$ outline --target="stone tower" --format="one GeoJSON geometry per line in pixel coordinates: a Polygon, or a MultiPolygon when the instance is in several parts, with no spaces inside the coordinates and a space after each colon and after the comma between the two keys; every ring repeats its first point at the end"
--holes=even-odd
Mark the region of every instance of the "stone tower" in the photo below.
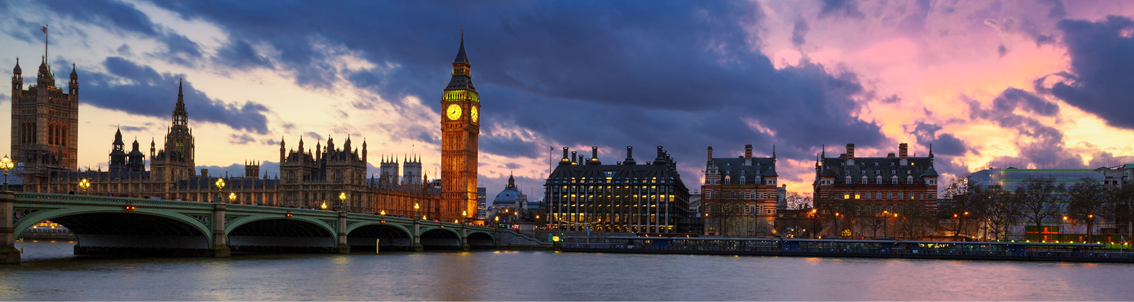
{"type": "Polygon", "coordinates": [[[474,218],[477,211],[477,166],[480,104],[478,94],[471,80],[471,65],[466,55],[462,33],[460,48],[453,64],[451,80],[445,89],[441,103],[442,153],[442,208],[438,209],[445,214],[466,212],[466,218],[474,218]]]}
{"type": "Polygon", "coordinates": [[[79,91],[78,76],[74,66],[70,74],[68,90],[65,92],[56,86],[54,75],[45,61],[41,61],[36,79],[36,84],[24,90],[22,71],[17,60],[11,81],[11,155],[15,161],[24,164],[25,176],[25,184],[39,184],[46,180],[46,172],[77,169],[77,139],[79,91]]]}
{"type": "Polygon", "coordinates": [[[177,102],[172,115],[172,125],[168,129],[165,137],[164,148],[156,152],[151,159],[151,171],[158,182],[170,187],[179,180],[184,180],[196,175],[195,170],[195,146],[191,128],[188,125],[188,120],[181,83],[179,83],[177,102]]]}

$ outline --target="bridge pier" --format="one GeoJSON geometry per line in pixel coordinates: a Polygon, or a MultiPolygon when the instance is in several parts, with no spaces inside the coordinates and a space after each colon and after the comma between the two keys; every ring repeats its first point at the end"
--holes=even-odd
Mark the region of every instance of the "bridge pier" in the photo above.
{"type": "Polygon", "coordinates": [[[336,246],[335,248],[337,253],[342,254],[349,254],[351,250],[347,240],[346,224],[347,220],[347,213],[344,208],[344,210],[339,211],[336,226],[336,231],[337,235],[336,246]]]}
{"type": "Polygon", "coordinates": [[[212,246],[209,251],[207,256],[217,258],[228,258],[231,254],[228,244],[227,236],[225,235],[226,207],[225,203],[215,203],[213,211],[213,220],[212,227],[213,239],[212,246]]]}
{"type": "Polygon", "coordinates": [[[468,244],[468,240],[467,238],[468,234],[467,230],[467,226],[466,224],[462,224],[461,228],[460,243],[462,251],[469,251],[470,249],[470,245],[468,244]]]}
{"type": "Polygon", "coordinates": [[[421,233],[420,230],[420,226],[419,222],[415,217],[413,224],[413,241],[412,248],[414,252],[420,252],[425,251],[421,243],[420,238],[421,233]]]}
{"type": "Polygon", "coordinates": [[[0,227],[0,264],[18,264],[21,260],[21,252],[15,247],[16,237],[17,235],[14,230],[14,210],[15,196],[13,192],[9,191],[0,191],[0,214],[3,218],[3,223],[0,227]]]}

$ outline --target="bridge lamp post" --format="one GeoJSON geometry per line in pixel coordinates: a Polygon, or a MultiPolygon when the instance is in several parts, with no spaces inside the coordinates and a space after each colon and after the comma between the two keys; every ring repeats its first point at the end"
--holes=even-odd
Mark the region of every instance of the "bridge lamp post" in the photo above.
{"type": "Polygon", "coordinates": [[[234,192],[230,192],[229,196],[229,203],[231,203],[237,199],[237,195],[234,192]]]}
{"type": "Polygon", "coordinates": [[[414,206],[414,216],[415,224],[418,217],[419,204],[415,202],[414,206]]]}
{"type": "Polygon", "coordinates": [[[7,179],[9,170],[14,169],[14,163],[6,154],[0,161],[0,167],[4,172],[4,176],[3,191],[8,191],[8,181],[7,179]]]}
{"type": "Polygon", "coordinates": [[[345,201],[347,198],[345,190],[344,192],[340,192],[339,198],[340,200],[340,212],[347,212],[347,209],[345,205],[345,201]]]}
{"type": "Polygon", "coordinates": [[[82,178],[84,179],[81,179],[78,185],[84,194],[86,194],[87,191],[91,185],[88,179],[86,178],[82,178]]]}
{"type": "Polygon", "coordinates": [[[215,181],[215,185],[218,189],[218,195],[217,202],[223,202],[221,194],[222,194],[223,187],[225,186],[225,182],[222,178],[218,178],[216,182],[215,181]]]}

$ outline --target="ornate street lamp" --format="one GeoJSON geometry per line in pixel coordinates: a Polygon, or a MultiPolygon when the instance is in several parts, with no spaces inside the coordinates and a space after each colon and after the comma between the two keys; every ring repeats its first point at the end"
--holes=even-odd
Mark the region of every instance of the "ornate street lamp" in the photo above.
{"type": "Polygon", "coordinates": [[[82,178],[84,179],[81,179],[78,185],[83,192],[83,194],[86,194],[87,191],[91,185],[88,179],[86,178],[82,178]]]}
{"type": "Polygon", "coordinates": [[[419,209],[419,205],[420,204],[416,203],[414,205],[414,215],[415,223],[418,218],[417,214],[419,209]]]}
{"type": "Polygon", "coordinates": [[[14,163],[6,154],[0,161],[0,167],[4,172],[4,176],[3,191],[8,191],[8,182],[7,178],[9,170],[14,169],[14,163]]]}
{"type": "Polygon", "coordinates": [[[339,198],[340,200],[340,212],[347,212],[347,210],[345,205],[345,201],[347,198],[345,190],[344,192],[340,192],[339,198]]]}
{"type": "Polygon", "coordinates": [[[218,202],[222,202],[221,198],[222,191],[225,184],[224,180],[222,178],[218,178],[216,182],[215,181],[215,185],[218,189],[218,196],[217,200],[218,202]]]}
{"type": "Polygon", "coordinates": [[[232,203],[235,199],[236,201],[237,196],[234,192],[230,192],[229,197],[229,203],[232,203]]]}
{"type": "Polygon", "coordinates": [[[320,207],[322,210],[326,210],[327,208],[327,206],[326,201],[323,201],[320,207]]]}

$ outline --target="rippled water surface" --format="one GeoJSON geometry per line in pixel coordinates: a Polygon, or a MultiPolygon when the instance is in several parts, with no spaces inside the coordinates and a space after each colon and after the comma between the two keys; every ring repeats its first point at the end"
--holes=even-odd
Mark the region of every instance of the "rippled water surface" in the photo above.
{"type": "Polygon", "coordinates": [[[71,257],[73,243],[28,242],[22,265],[0,266],[0,299],[5,300],[1129,300],[1134,298],[1134,264],[1078,264],[1074,263],[808,258],[609,254],[535,252],[399,253],[336,255],[279,255],[239,256],[227,259],[180,258],[150,259],[92,259],[71,257]]]}

